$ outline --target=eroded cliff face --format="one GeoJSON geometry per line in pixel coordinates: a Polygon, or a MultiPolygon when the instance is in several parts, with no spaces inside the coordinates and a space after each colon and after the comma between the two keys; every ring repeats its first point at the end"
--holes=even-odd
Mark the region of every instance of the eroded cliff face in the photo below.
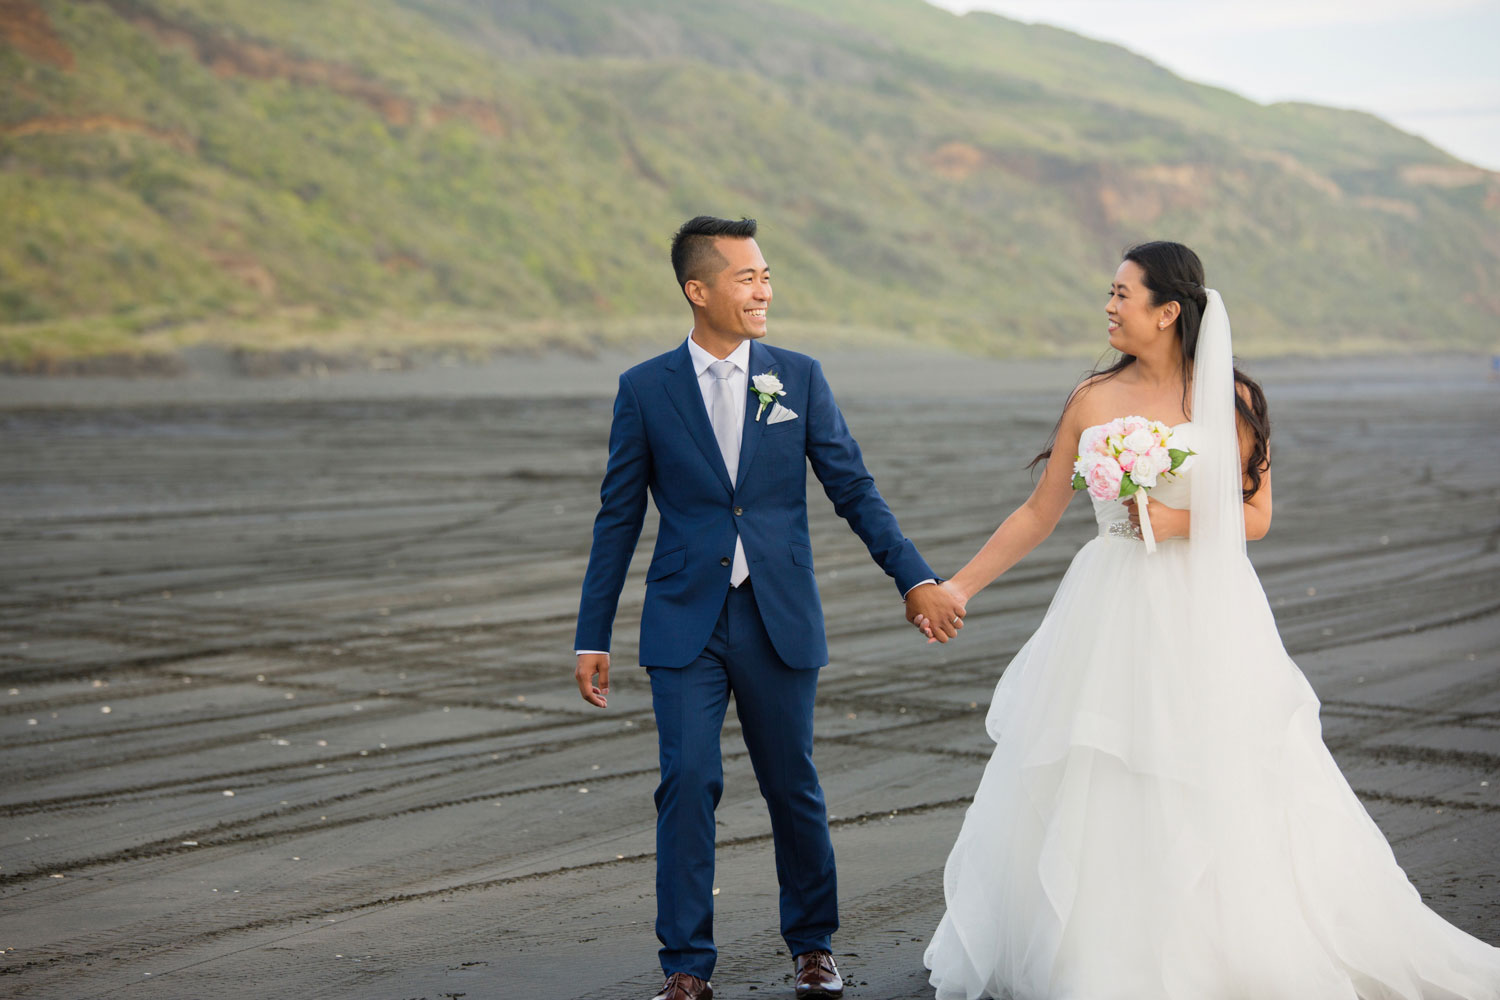
{"type": "MultiPolygon", "coordinates": [[[[279,80],[302,86],[322,88],[367,105],[393,126],[462,119],[497,137],[506,133],[500,108],[469,96],[423,104],[401,94],[381,80],[342,63],[303,56],[265,42],[235,37],[230,33],[179,17],[171,17],[138,0],[79,0],[106,6],[125,20],[149,34],[160,44],[185,50],[220,77],[242,76],[260,80],[279,80]]],[[[69,70],[75,69],[76,57],[58,37],[46,12],[33,0],[0,0],[0,36],[24,56],[69,70]]],[[[80,131],[96,130],[108,116],[90,116],[81,120],[80,131]]],[[[10,126],[12,134],[27,134],[24,122],[10,126]]],[[[56,132],[62,119],[53,118],[48,128],[56,132]]],[[[120,128],[135,129],[136,124],[122,121],[120,128]]]]}
{"type": "Polygon", "coordinates": [[[748,36],[725,31],[724,9],[688,0],[664,0],[646,15],[602,0],[562,4],[429,0],[330,7],[278,1],[206,4],[188,0],[0,0],[0,364],[24,366],[41,348],[50,366],[89,351],[128,355],[164,330],[212,326],[229,347],[268,347],[273,331],[299,331],[277,350],[324,352],[329,331],[469,323],[502,348],[535,347],[536,325],[566,327],[577,344],[624,341],[668,324],[680,304],[662,263],[663,242],[681,218],[701,212],[759,217],[794,306],[781,314],[815,324],[875,329],[991,353],[1097,353],[1096,290],[1124,246],[1142,238],[1179,238],[1201,251],[1219,288],[1234,300],[1242,350],[1369,351],[1409,344],[1488,351],[1500,309],[1500,175],[1467,165],[1370,117],[1307,106],[1263,106],[1187,82],[1115,47],[982,14],[959,18],[915,0],[860,9],[773,0],[748,36]]]}
{"type": "Polygon", "coordinates": [[[0,38],[27,58],[53,65],[65,70],[72,70],[75,62],[74,55],[60,40],[53,29],[49,16],[32,0],[0,0],[0,38]]]}

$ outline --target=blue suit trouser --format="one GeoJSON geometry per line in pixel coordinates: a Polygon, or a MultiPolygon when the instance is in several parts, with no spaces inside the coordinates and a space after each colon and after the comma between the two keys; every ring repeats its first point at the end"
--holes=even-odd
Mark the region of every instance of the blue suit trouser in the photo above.
{"type": "Polygon", "coordinates": [[[835,865],[823,794],[813,762],[813,708],[819,669],[789,669],[774,651],[750,587],[731,588],[707,647],[686,668],[649,668],[659,741],[661,780],[654,797],[657,805],[657,935],[661,942],[660,959],[664,973],[685,972],[708,980],[717,956],[712,933],[715,823],[714,813],[723,789],[720,735],[731,693],[756,778],[770,815],[780,896],[780,929],[791,955],[828,948],[838,924],[835,865]]]}

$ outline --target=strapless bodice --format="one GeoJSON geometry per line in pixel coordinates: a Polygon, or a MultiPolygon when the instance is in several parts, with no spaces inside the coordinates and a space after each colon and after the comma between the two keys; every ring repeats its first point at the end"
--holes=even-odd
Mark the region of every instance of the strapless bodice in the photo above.
{"type": "MultiPolygon", "coordinates": [[[[1151,501],[1163,503],[1174,508],[1189,509],[1191,493],[1190,482],[1194,456],[1190,456],[1175,473],[1159,477],[1157,486],[1148,491],[1151,501]]],[[[1120,500],[1102,501],[1091,498],[1100,537],[1139,539],[1130,523],[1128,507],[1120,500]]],[[[1196,448],[1192,425],[1189,421],[1172,426],[1172,447],[1192,450],[1196,448]]]]}

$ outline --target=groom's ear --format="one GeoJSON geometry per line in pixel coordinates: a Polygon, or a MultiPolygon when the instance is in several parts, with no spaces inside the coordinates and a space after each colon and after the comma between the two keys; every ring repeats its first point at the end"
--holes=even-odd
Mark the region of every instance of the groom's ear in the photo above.
{"type": "Polygon", "coordinates": [[[684,294],[692,305],[701,308],[705,308],[707,304],[707,285],[699,279],[691,279],[683,284],[684,294]]]}

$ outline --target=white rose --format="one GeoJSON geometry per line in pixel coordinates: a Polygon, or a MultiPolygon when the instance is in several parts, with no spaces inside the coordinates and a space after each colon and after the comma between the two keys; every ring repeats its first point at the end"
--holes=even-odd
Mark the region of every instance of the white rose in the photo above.
{"type": "Polygon", "coordinates": [[[778,377],[773,374],[767,373],[754,376],[753,383],[757,392],[769,395],[784,395],[783,386],[778,377]]]}
{"type": "Polygon", "coordinates": [[[1124,438],[1123,443],[1125,449],[1143,455],[1158,444],[1156,437],[1148,428],[1141,428],[1130,433],[1124,438]]]}
{"type": "Polygon", "coordinates": [[[1074,474],[1087,478],[1093,467],[1105,457],[1094,451],[1087,451],[1077,458],[1074,465],[1074,474]]]}
{"type": "Polygon", "coordinates": [[[1130,472],[1130,477],[1137,485],[1148,489],[1157,485],[1158,476],[1170,468],[1170,457],[1166,455],[1165,449],[1157,447],[1139,455],[1130,472]]]}

